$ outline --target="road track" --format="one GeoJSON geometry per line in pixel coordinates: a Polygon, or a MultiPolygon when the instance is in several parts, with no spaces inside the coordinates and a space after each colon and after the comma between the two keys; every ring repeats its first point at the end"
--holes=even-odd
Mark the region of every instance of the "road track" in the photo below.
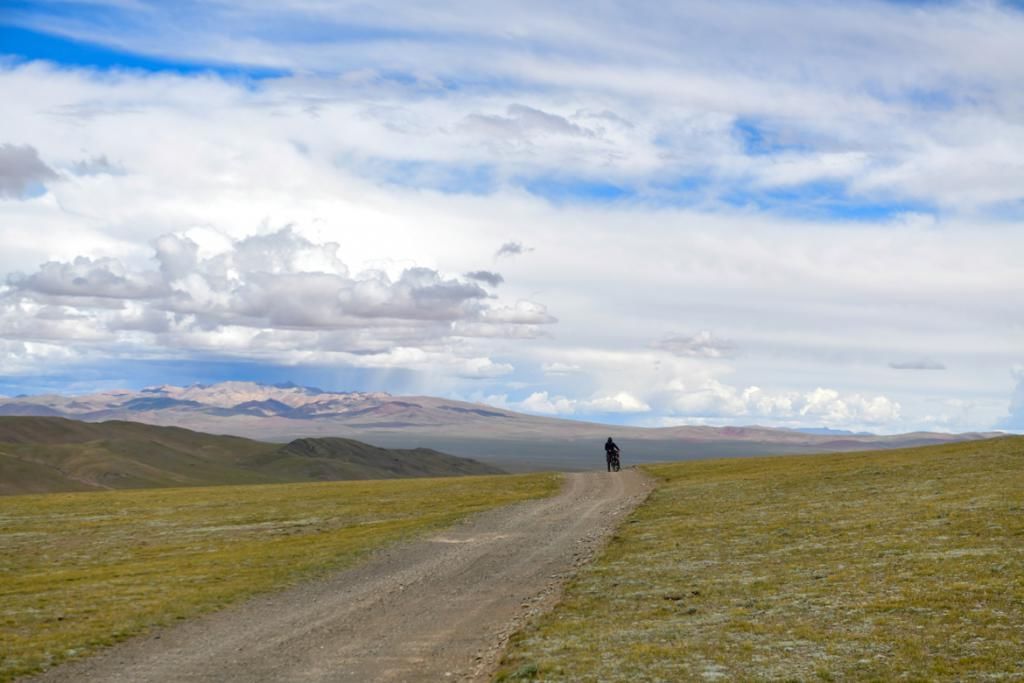
{"type": "Polygon", "coordinates": [[[33,679],[37,681],[180,682],[475,681],[490,680],[508,637],[534,615],[551,608],[564,581],[597,551],[620,522],[649,493],[651,482],[636,470],[611,474],[599,472],[567,474],[564,488],[557,496],[489,511],[430,537],[384,549],[356,567],[272,594],[263,595],[227,609],[138,637],[83,660],[68,663],[33,679]]]}

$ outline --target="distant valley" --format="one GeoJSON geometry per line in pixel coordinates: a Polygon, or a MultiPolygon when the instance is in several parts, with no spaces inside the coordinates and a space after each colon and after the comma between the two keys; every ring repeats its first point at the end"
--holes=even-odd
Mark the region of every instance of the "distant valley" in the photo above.
{"type": "Polygon", "coordinates": [[[136,391],[120,390],[81,396],[42,395],[0,398],[0,415],[64,417],[88,421],[123,420],[280,442],[307,437],[340,437],[359,440],[386,448],[427,448],[484,461],[512,471],[539,469],[586,469],[602,465],[604,439],[612,435],[622,447],[626,463],[698,458],[907,447],[983,438],[989,434],[916,433],[886,436],[825,429],[795,430],[749,427],[684,426],[660,428],[623,427],[523,414],[489,406],[426,396],[395,396],[381,392],[331,392],[288,384],[274,386],[248,382],[226,382],[207,386],[155,386],[136,391]]]}

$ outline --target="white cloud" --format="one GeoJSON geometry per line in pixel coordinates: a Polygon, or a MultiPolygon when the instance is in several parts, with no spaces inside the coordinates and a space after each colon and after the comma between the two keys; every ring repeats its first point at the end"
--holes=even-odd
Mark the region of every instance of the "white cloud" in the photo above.
{"type": "Polygon", "coordinates": [[[874,424],[885,424],[900,418],[901,405],[883,396],[867,397],[856,395],[842,396],[835,390],[818,388],[803,396],[803,403],[799,410],[800,416],[819,417],[826,424],[848,424],[852,422],[874,424]]]}
{"type": "Polygon", "coordinates": [[[210,75],[64,69],[36,62],[0,66],[6,137],[62,178],[41,195],[0,202],[0,275],[28,272],[0,297],[0,335],[12,343],[44,343],[121,355],[228,354],[274,362],[319,362],[365,367],[406,367],[466,378],[472,390],[501,396],[535,380],[523,367],[545,371],[535,404],[578,415],[623,391],[656,416],[709,414],[762,421],[887,420],[892,429],[922,426],[958,412],[940,401],[962,398],[977,406],[958,425],[986,428],[1005,417],[1006,369],[1020,362],[1024,239],[1020,209],[1024,144],[1020,14],[994,3],[945,3],[931,6],[730,0],[656,6],[642,13],[624,5],[459,7],[458,12],[381,4],[203,5],[199,30],[177,31],[177,19],[156,3],[134,16],[145,31],[54,16],[24,25],[149,53],[295,68],[292,76],[247,81],[210,75]],[[415,31],[423,39],[396,43],[387,29],[354,50],[343,44],[221,33],[219,27],[291,26],[296,17],[323,27],[353,25],[415,31]],[[625,189],[627,201],[547,203],[543,192],[598,192],[607,185],[625,189]],[[941,357],[945,372],[892,372],[890,366],[941,357]],[[866,212],[828,212],[829,191],[866,212]],[[502,283],[492,276],[481,265],[500,257],[502,283]],[[291,237],[273,236],[280,225],[293,225],[291,237]],[[650,347],[669,330],[684,331],[650,347]],[[245,21],[222,21],[225,10],[245,21]]]}
{"type": "Polygon", "coordinates": [[[148,273],[129,273],[119,261],[112,259],[92,259],[86,256],[79,256],[69,263],[48,262],[41,265],[38,271],[27,276],[11,276],[7,282],[18,290],[56,297],[130,299],[151,298],[161,294],[160,283],[148,273]]]}
{"type": "Polygon", "coordinates": [[[859,394],[843,394],[833,389],[817,388],[809,392],[791,392],[769,393],[754,385],[741,390],[712,379],[694,386],[688,386],[680,382],[674,385],[670,405],[672,413],[678,416],[710,418],[737,417],[756,419],[766,418],[774,422],[800,421],[830,426],[851,425],[890,425],[901,418],[901,405],[885,396],[866,397],[859,394]]]}
{"type": "Polygon", "coordinates": [[[801,424],[835,426],[854,425],[888,429],[901,419],[901,404],[885,396],[865,396],[858,394],[842,394],[834,389],[818,388],[808,392],[769,392],[755,386],[740,389],[712,378],[690,385],[678,380],[668,383],[668,391],[655,391],[651,394],[654,405],[626,390],[582,400],[538,390],[519,402],[502,401],[503,406],[535,413],[558,415],[583,415],[599,413],[638,414],[653,412],[672,417],[710,419],[724,418],[786,426],[801,424]]]}
{"type": "MultiPolygon", "coordinates": [[[[287,228],[276,232],[246,238],[234,243],[231,250],[205,259],[198,257],[198,246],[186,238],[167,234],[155,242],[159,270],[130,271],[117,260],[79,257],[70,263],[45,262],[36,273],[11,277],[8,297],[15,300],[41,300],[86,310],[94,307],[96,298],[149,302],[150,308],[171,315],[193,316],[207,326],[238,325],[257,328],[334,329],[372,325],[386,326],[398,322],[426,326],[458,320],[476,320],[490,312],[484,301],[486,293],[475,284],[444,277],[432,269],[418,267],[405,269],[395,281],[382,271],[368,271],[352,278],[336,255],[338,244],[315,245],[287,228]]],[[[521,301],[515,309],[500,309],[494,312],[497,322],[541,324],[551,321],[550,317],[530,313],[544,308],[521,301]],[[507,311],[523,311],[523,315],[516,316],[507,311]]]]}
{"type": "Polygon", "coordinates": [[[523,400],[517,403],[509,404],[517,409],[529,412],[554,415],[572,415],[576,410],[576,402],[563,396],[550,397],[547,391],[539,391],[531,394],[523,400]]]}
{"type": "Polygon", "coordinates": [[[491,402],[495,405],[535,413],[565,416],[577,414],[599,413],[614,414],[643,413],[650,410],[650,406],[629,393],[623,391],[610,396],[601,396],[588,400],[576,400],[561,396],[551,396],[546,390],[532,393],[520,402],[508,402],[506,397],[489,397],[493,400],[497,398],[497,402],[491,402]]]}
{"type": "Polygon", "coordinates": [[[600,397],[582,403],[582,408],[587,411],[605,413],[643,413],[650,410],[650,406],[631,394],[623,391],[611,396],[600,397]]]}
{"type": "Polygon", "coordinates": [[[81,354],[64,345],[10,340],[0,338],[0,364],[5,375],[10,376],[38,374],[40,366],[64,364],[81,360],[81,354]]]}
{"type": "MultiPolygon", "coordinates": [[[[151,115],[154,101],[175,112],[216,116],[235,109],[248,109],[234,120],[258,129],[266,126],[257,108],[278,119],[288,138],[279,151],[279,175],[284,182],[301,157],[344,159],[367,169],[379,161],[509,163],[499,176],[529,168],[615,178],[656,178],[692,171],[714,181],[744,178],[769,188],[818,181],[850,181],[856,190],[964,206],[1019,198],[1021,128],[1012,114],[1021,105],[1016,85],[1024,75],[1017,56],[1024,16],[996,3],[950,3],[923,9],[878,1],[854,7],[805,1],[772,5],[745,0],[653,7],[641,14],[613,4],[599,9],[559,6],[425,12],[387,3],[361,8],[292,2],[273,6],[197,6],[191,10],[206,19],[193,21],[186,33],[176,29],[180,18],[153,4],[140,11],[124,8],[133,30],[118,30],[117,24],[22,11],[21,24],[117,47],[224,63],[274,64],[303,75],[269,80],[257,88],[232,88],[207,77],[171,78],[128,74],[71,85],[67,95],[37,94],[43,111],[99,123],[125,115],[151,115]],[[260,30],[245,36],[243,27],[285,26],[313,21],[325,31],[357,25],[385,29],[354,51],[332,41],[304,42],[278,29],[273,43],[260,30]],[[734,125],[738,120],[757,127],[768,144],[759,154],[746,154],[734,125]],[[414,30],[422,39],[411,42],[393,36],[414,30]],[[513,26],[522,40],[510,41],[505,26],[513,26]],[[686,55],[678,51],[680,35],[686,36],[686,55]]],[[[122,153],[91,145],[92,158],[128,159],[135,134],[130,131],[122,153]]],[[[31,64],[13,72],[61,79],[31,64]]],[[[194,146],[180,142],[183,164],[196,153],[194,146]]],[[[284,142],[273,137],[250,144],[254,150],[284,142]]],[[[82,158],[79,150],[61,162],[68,167],[82,158]]],[[[164,139],[160,132],[148,128],[152,142],[164,139]]]]}
{"type": "Polygon", "coordinates": [[[247,357],[276,355],[278,362],[305,362],[332,359],[356,366],[436,367],[463,378],[496,378],[511,373],[515,367],[446,343],[457,333],[454,323],[487,325],[493,335],[522,326],[532,329],[554,321],[542,305],[521,301],[508,307],[494,302],[475,283],[442,275],[431,268],[406,267],[395,280],[378,270],[352,275],[337,255],[338,243],[315,244],[288,229],[226,242],[227,249],[202,255],[198,244],[183,235],[163,235],[154,242],[156,268],[129,269],[117,259],[78,257],[69,263],[47,262],[33,274],[12,276],[0,297],[0,335],[12,340],[103,344],[142,353],[149,349],[179,352],[210,351],[247,357]]]}

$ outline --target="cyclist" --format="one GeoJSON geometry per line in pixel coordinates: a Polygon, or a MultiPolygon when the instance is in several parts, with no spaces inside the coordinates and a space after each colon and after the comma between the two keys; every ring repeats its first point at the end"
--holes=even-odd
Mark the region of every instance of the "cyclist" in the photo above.
{"type": "Polygon", "coordinates": [[[605,443],[606,459],[607,470],[611,473],[612,467],[613,459],[618,460],[620,450],[611,437],[609,437],[605,443]]]}

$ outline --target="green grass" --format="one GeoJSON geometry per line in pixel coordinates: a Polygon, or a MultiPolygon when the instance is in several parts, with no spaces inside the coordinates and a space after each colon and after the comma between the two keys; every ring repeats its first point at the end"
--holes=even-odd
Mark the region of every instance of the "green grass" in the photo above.
{"type": "Polygon", "coordinates": [[[615,536],[601,558],[574,579],[556,610],[515,637],[498,680],[593,681],[779,680],[1024,680],[1024,437],[897,451],[678,463],[645,467],[661,485],[615,536]]]}
{"type": "Polygon", "coordinates": [[[141,632],[149,627],[214,609],[235,600],[352,563],[371,548],[450,524],[462,516],[488,508],[552,494],[559,487],[559,475],[535,475],[189,488],[14,496],[0,498],[0,681],[29,673],[141,632]]]}

